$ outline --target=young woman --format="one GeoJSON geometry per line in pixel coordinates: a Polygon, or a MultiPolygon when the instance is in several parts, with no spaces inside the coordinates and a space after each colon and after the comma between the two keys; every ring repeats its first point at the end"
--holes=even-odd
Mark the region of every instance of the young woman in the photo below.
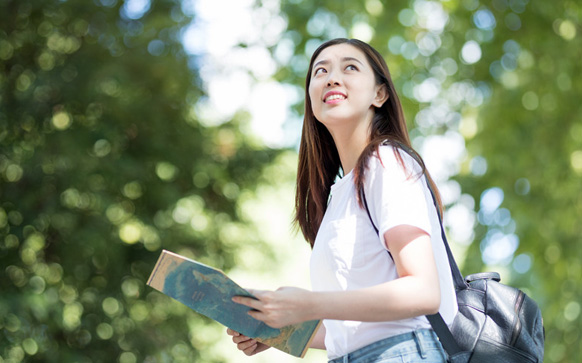
{"type": "MultiPolygon", "coordinates": [[[[313,248],[310,264],[313,291],[287,287],[272,291],[252,291],[258,300],[236,296],[235,301],[252,308],[249,314],[275,328],[308,320],[323,319],[323,324],[310,347],[325,349],[331,362],[399,362],[445,362],[445,354],[425,315],[440,312],[446,322],[451,323],[457,311],[452,279],[440,231],[438,216],[429,188],[437,190],[418,154],[412,150],[401,106],[385,62],[381,55],[366,43],[352,39],[335,39],[322,44],[313,54],[306,80],[305,114],[298,166],[295,221],[313,248]]],[[[267,349],[265,345],[229,329],[238,348],[249,356],[267,349]]]]}

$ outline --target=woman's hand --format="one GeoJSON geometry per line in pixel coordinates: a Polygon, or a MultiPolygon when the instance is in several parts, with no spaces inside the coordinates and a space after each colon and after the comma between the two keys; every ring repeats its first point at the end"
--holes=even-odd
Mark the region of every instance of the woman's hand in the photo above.
{"type": "Polygon", "coordinates": [[[258,342],[255,340],[241,334],[233,330],[228,328],[226,333],[231,336],[234,343],[237,344],[237,348],[242,351],[245,355],[250,356],[261,352],[271,347],[263,343],[258,342]]]}
{"type": "Polygon", "coordinates": [[[285,326],[310,320],[315,320],[316,318],[312,316],[314,304],[310,304],[313,293],[307,290],[291,287],[282,287],[275,291],[248,290],[258,299],[236,295],[233,299],[234,302],[247,306],[253,309],[247,313],[254,318],[261,321],[274,328],[281,328],[285,326]]]}

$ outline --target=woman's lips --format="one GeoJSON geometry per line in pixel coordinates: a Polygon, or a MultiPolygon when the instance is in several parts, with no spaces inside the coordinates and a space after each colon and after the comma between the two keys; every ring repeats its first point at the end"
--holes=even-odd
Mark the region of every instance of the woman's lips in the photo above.
{"type": "Polygon", "coordinates": [[[346,99],[347,97],[346,95],[340,92],[336,91],[331,91],[327,93],[326,93],[324,97],[323,102],[328,104],[332,104],[340,102],[346,99]]]}

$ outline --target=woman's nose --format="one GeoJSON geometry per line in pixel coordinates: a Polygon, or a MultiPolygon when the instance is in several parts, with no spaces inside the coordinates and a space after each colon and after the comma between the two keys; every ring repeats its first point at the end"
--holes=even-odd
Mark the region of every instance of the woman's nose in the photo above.
{"type": "Polygon", "coordinates": [[[334,74],[330,74],[327,81],[327,86],[329,87],[335,85],[340,85],[340,83],[336,76],[334,74]]]}

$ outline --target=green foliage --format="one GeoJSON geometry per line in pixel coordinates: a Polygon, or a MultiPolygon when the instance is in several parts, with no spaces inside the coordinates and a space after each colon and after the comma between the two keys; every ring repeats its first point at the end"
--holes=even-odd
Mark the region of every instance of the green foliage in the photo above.
{"type": "MultiPolygon", "coordinates": [[[[476,219],[472,238],[455,246],[459,251],[466,250],[464,268],[466,274],[488,269],[501,270],[505,282],[524,288],[542,307],[546,328],[546,362],[572,362],[582,354],[579,342],[582,331],[580,274],[581,270],[582,250],[578,245],[582,231],[582,108],[578,99],[582,91],[582,39],[582,5],[573,1],[550,2],[507,0],[389,1],[366,0],[358,2],[336,1],[285,1],[281,9],[288,21],[288,30],[273,51],[276,57],[282,47],[291,47],[294,55],[278,74],[281,81],[301,86],[309,57],[315,46],[328,39],[340,36],[366,39],[385,56],[403,104],[415,145],[421,148],[423,141],[434,135],[461,134],[465,140],[466,155],[459,160],[459,168],[449,175],[460,184],[463,195],[448,206],[451,211],[458,204],[468,205],[476,219]],[[482,207],[482,194],[486,189],[501,197],[501,203],[491,212],[482,207]],[[437,85],[438,95],[432,98],[422,92],[422,85],[437,85]],[[504,254],[500,249],[516,247],[517,251],[504,254]],[[488,258],[487,253],[500,254],[505,258],[488,258]],[[476,45],[480,52],[478,57],[469,50],[476,45]],[[494,245],[503,236],[505,243],[494,245]]],[[[303,112],[301,104],[294,106],[297,113],[303,112]]]]}
{"type": "Polygon", "coordinates": [[[238,215],[237,198],[243,193],[252,192],[264,168],[277,154],[258,145],[239,130],[245,121],[241,114],[231,122],[212,128],[200,126],[193,106],[204,95],[195,67],[180,43],[180,30],[193,19],[183,13],[180,0],[152,1],[150,9],[137,19],[131,19],[120,1],[0,1],[0,291],[0,361],[87,362],[185,361],[212,360],[204,355],[218,326],[207,329],[208,321],[144,285],[162,248],[193,256],[225,270],[232,267],[238,245],[257,237],[238,215]]]}
{"type": "MultiPolygon", "coordinates": [[[[247,116],[239,112],[232,121],[216,127],[201,126],[194,105],[205,97],[196,68],[197,60],[185,54],[180,41],[180,30],[192,20],[178,0],[156,0],[145,13],[130,17],[121,0],[0,0],[0,303],[0,361],[216,361],[209,348],[220,334],[215,325],[144,285],[162,247],[189,255],[226,270],[233,266],[240,246],[258,238],[246,219],[249,207],[240,208],[259,184],[270,184],[263,169],[277,159],[278,152],[262,148],[243,132],[247,116]]],[[[459,184],[463,193],[448,201],[449,212],[462,205],[476,221],[468,241],[449,233],[457,251],[465,252],[464,273],[500,269],[505,282],[524,288],[542,307],[546,329],[546,362],[571,362],[582,354],[579,342],[582,331],[580,275],[582,252],[578,245],[582,231],[582,109],[576,97],[582,94],[581,6],[577,1],[479,0],[310,1],[281,1],[281,13],[288,27],[271,51],[279,66],[276,79],[302,90],[310,53],[324,40],[344,36],[366,39],[385,56],[406,112],[415,146],[421,148],[433,135],[461,136],[467,151],[439,182],[445,185],[448,178],[459,184]],[[501,198],[491,211],[483,201],[489,193],[501,198]]],[[[294,118],[302,117],[302,103],[293,105],[294,118]]]]}
{"type": "MultiPolygon", "coordinates": [[[[582,79],[577,75],[581,73],[582,40],[581,35],[582,6],[578,3],[565,1],[553,3],[530,2],[521,16],[522,27],[519,31],[511,32],[483,50],[494,54],[493,59],[503,62],[509,53],[506,40],[513,39],[519,46],[516,69],[505,70],[491,81],[492,97],[487,107],[480,110],[477,135],[467,145],[471,154],[485,156],[488,166],[487,173],[479,178],[464,177],[459,179],[469,186],[465,189],[477,198],[480,190],[496,185],[504,191],[504,206],[510,210],[521,242],[517,254],[521,253],[534,261],[531,270],[513,274],[515,283],[527,288],[541,305],[546,327],[546,362],[574,362],[582,353],[579,342],[582,331],[582,317],[579,312],[582,295],[580,280],[582,252],[578,244],[582,235],[582,134],[582,108],[578,99],[582,91],[582,79]]],[[[504,14],[497,12],[498,22],[502,23],[504,14]]],[[[487,65],[479,65],[484,74],[487,65]]]]}

